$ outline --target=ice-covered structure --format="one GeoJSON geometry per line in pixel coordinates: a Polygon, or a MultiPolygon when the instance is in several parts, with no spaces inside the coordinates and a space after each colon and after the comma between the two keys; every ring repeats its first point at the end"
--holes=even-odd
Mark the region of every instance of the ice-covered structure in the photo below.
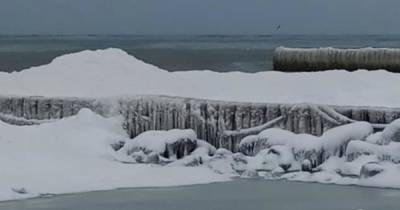
{"type": "Polygon", "coordinates": [[[400,72],[400,49],[372,48],[350,49],[320,48],[313,48],[309,49],[303,48],[290,48],[280,47],[275,50],[273,60],[274,70],[291,71],[313,71],[337,69],[355,70],[362,69],[374,70],[383,69],[395,72],[400,72]]]}
{"type": "Polygon", "coordinates": [[[122,115],[124,119],[124,127],[131,138],[138,136],[141,132],[152,130],[193,129],[199,139],[204,139],[216,147],[223,147],[233,151],[237,151],[237,147],[241,139],[250,135],[256,135],[266,129],[275,127],[285,129],[297,133],[305,133],[319,136],[329,129],[337,126],[359,121],[369,121],[375,130],[382,130],[387,124],[400,117],[400,108],[335,106],[308,104],[285,104],[228,102],[186,98],[162,96],[112,97],[106,98],[44,97],[0,96],[0,120],[14,124],[24,125],[45,123],[50,120],[58,119],[76,114],[82,108],[88,108],[103,116],[122,115]]]}
{"type": "Polygon", "coordinates": [[[253,135],[243,138],[239,145],[239,151],[247,155],[251,155],[253,156],[257,154],[261,151],[272,147],[275,145],[284,145],[289,147],[294,156],[296,161],[307,164],[303,161],[307,161],[311,164],[311,168],[321,164],[330,157],[333,156],[341,157],[345,155],[346,149],[350,141],[355,140],[363,140],[373,133],[373,128],[369,123],[363,122],[356,122],[333,128],[325,132],[319,137],[307,134],[295,134],[289,131],[276,128],[271,128],[264,131],[257,135],[253,135]]]}
{"type": "Polygon", "coordinates": [[[363,141],[353,141],[349,143],[349,144],[346,151],[346,158],[348,161],[352,161],[363,155],[373,155],[377,157],[380,161],[390,161],[396,163],[400,163],[400,143],[396,142],[390,142],[389,144],[385,145],[380,145],[367,142],[363,141]]]}
{"type": "Polygon", "coordinates": [[[147,130],[193,129],[199,139],[203,139],[218,148],[222,147],[236,152],[240,139],[250,135],[256,135],[269,128],[280,128],[296,133],[304,133],[319,136],[329,129],[337,126],[360,121],[368,121],[376,131],[383,129],[385,125],[400,117],[400,101],[398,95],[400,76],[384,71],[374,72],[360,71],[352,73],[344,71],[334,71],[315,73],[288,74],[277,72],[263,72],[255,74],[237,73],[219,73],[208,71],[169,72],[139,60],[119,49],[93,50],[88,50],[58,57],[48,65],[34,67],[20,72],[8,73],[0,73],[0,120],[16,125],[28,125],[44,123],[76,114],[82,108],[88,108],[103,116],[122,115],[124,119],[124,128],[132,139],[147,130]]]}
{"type": "MultiPolygon", "coordinates": [[[[170,176],[176,177],[172,184],[186,184],[225,180],[232,176],[251,177],[260,176],[329,183],[362,184],[347,180],[343,175],[361,176],[367,181],[373,179],[385,180],[389,177],[398,177],[400,170],[396,165],[400,160],[398,149],[400,108],[400,101],[397,97],[400,77],[384,71],[374,72],[361,71],[354,73],[342,71],[334,71],[312,74],[287,74],[275,72],[253,74],[235,73],[223,74],[207,71],[179,73],[170,73],[139,61],[120,50],[88,51],[59,58],[47,66],[34,68],[18,73],[0,73],[0,113],[2,160],[10,176],[0,177],[0,201],[2,190],[8,194],[22,196],[25,191],[29,196],[37,196],[39,192],[69,192],[139,186],[171,186],[170,176]],[[26,174],[44,172],[55,175],[50,183],[46,177],[36,176],[41,180],[25,179],[26,174]],[[59,182],[59,176],[71,181],[71,186],[59,182]],[[161,165],[127,164],[121,163],[158,163],[161,165]],[[89,152],[94,154],[93,159],[88,160],[89,152]],[[111,180],[104,179],[105,172],[111,180]],[[112,120],[115,116],[120,116],[117,121],[112,120]],[[82,165],[90,171],[82,171],[82,165]],[[339,82],[344,86],[335,86],[339,82]],[[60,165],[60,153],[63,161],[60,165]],[[161,173],[165,176],[155,176],[161,173]]],[[[400,187],[399,178],[382,185],[370,182],[363,185],[393,186],[400,187]]]]}
{"type": "Polygon", "coordinates": [[[194,131],[190,129],[182,130],[173,129],[168,131],[148,131],[144,132],[133,139],[125,143],[125,144],[120,151],[126,153],[127,155],[131,155],[138,152],[147,155],[154,153],[168,159],[180,159],[194,151],[197,147],[197,137],[194,131]]]}

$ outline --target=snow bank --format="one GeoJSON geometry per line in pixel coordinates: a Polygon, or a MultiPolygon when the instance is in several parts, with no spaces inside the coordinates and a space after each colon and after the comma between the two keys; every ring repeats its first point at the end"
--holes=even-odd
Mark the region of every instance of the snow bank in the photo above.
{"type": "Polygon", "coordinates": [[[400,99],[397,94],[400,87],[400,75],[382,71],[361,71],[351,72],[334,70],[325,72],[303,73],[262,72],[253,74],[236,72],[228,73],[219,73],[208,71],[191,71],[171,73],[141,61],[119,49],[107,49],[105,50],[87,51],[61,56],[57,58],[48,65],[30,68],[21,72],[7,73],[0,73],[0,87],[2,94],[19,95],[63,96],[96,97],[131,95],[164,95],[247,102],[301,103],[305,102],[322,104],[343,105],[377,106],[400,107],[400,99]]]}
{"type": "Polygon", "coordinates": [[[126,133],[122,128],[120,118],[103,118],[87,109],[83,109],[75,116],[65,118],[55,122],[50,122],[39,125],[23,126],[15,126],[0,122],[0,200],[17,199],[52,194],[111,189],[126,187],[145,187],[187,185],[229,180],[228,175],[219,175],[206,167],[163,167],[154,165],[132,164],[123,164],[117,161],[120,155],[115,152],[111,145],[127,139],[126,133]]]}
{"type": "Polygon", "coordinates": [[[400,147],[398,142],[391,142],[387,145],[376,145],[366,142],[349,140],[365,138],[370,132],[369,124],[355,123],[338,128],[320,137],[293,133],[277,129],[268,129],[258,135],[243,140],[242,144],[253,144],[260,140],[265,149],[258,148],[256,156],[247,156],[241,153],[233,153],[225,149],[216,149],[206,142],[198,139],[192,130],[149,131],[134,139],[128,139],[121,125],[122,121],[121,117],[104,118],[87,109],[82,109],[77,115],[52,122],[47,122],[39,125],[15,126],[0,122],[0,200],[18,199],[53,194],[131,187],[171,186],[226,181],[233,177],[277,179],[343,184],[355,184],[369,186],[400,187],[398,162],[400,147]],[[159,164],[137,164],[128,153],[136,148],[141,148],[137,152],[148,158],[151,156],[145,153],[157,153],[157,157],[163,156],[170,145],[181,141],[182,139],[197,143],[193,151],[188,151],[181,157],[170,157],[159,164]],[[355,154],[350,161],[336,152],[316,168],[316,161],[326,151],[338,151],[337,148],[341,148],[349,142],[346,155],[355,154]],[[122,149],[115,151],[112,146],[121,142],[126,142],[122,149]],[[334,141],[329,144],[324,141],[334,141]]]}

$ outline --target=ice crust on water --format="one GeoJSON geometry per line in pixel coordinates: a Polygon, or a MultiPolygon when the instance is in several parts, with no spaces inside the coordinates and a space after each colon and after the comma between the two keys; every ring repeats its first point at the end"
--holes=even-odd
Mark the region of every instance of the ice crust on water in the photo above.
{"type": "Polygon", "coordinates": [[[152,65],[141,61],[119,49],[108,49],[92,51],[88,50],[76,53],[60,56],[47,65],[30,68],[20,72],[6,73],[0,72],[0,87],[3,95],[48,96],[106,97],[110,96],[143,95],[164,95],[246,102],[295,103],[301,103],[305,102],[322,104],[343,105],[376,106],[400,107],[400,99],[397,95],[400,88],[400,75],[383,71],[368,71],[362,70],[351,72],[336,70],[322,72],[302,73],[286,73],[269,71],[252,74],[236,72],[226,73],[220,73],[209,71],[168,72],[152,65]]]}

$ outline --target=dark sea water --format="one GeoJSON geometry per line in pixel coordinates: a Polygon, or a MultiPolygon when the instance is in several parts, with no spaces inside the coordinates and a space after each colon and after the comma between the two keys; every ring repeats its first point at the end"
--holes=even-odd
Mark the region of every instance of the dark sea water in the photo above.
{"type": "Polygon", "coordinates": [[[19,201],[0,202],[0,209],[9,210],[400,210],[400,191],[388,189],[378,189],[348,186],[327,185],[304,183],[257,180],[241,180],[231,182],[181,187],[155,188],[129,189],[83,193],[57,196],[48,198],[31,199],[19,201]]]}
{"type": "Polygon", "coordinates": [[[86,49],[102,49],[112,47],[122,49],[144,61],[171,71],[194,70],[200,70],[207,69],[220,72],[233,71],[254,72],[272,70],[272,55],[275,48],[280,46],[293,47],[325,47],[329,46],[347,48],[370,47],[400,47],[400,36],[367,35],[363,36],[326,36],[286,35],[233,36],[223,36],[219,35],[211,36],[139,36],[117,35],[89,35],[85,36],[0,36],[0,71],[18,71],[32,66],[36,66],[48,63],[57,56],[86,49]]]}

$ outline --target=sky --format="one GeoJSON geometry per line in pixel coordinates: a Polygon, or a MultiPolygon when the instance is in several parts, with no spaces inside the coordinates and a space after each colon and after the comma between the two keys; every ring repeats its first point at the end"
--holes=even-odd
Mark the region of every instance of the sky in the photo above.
{"type": "Polygon", "coordinates": [[[172,34],[400,34],[400,0],[394,0],[0,0],[0,34],[155,34],[159,35],[172,34]],[[281,25],[280,30],[276,30],[277,25],[281,25]]]}

